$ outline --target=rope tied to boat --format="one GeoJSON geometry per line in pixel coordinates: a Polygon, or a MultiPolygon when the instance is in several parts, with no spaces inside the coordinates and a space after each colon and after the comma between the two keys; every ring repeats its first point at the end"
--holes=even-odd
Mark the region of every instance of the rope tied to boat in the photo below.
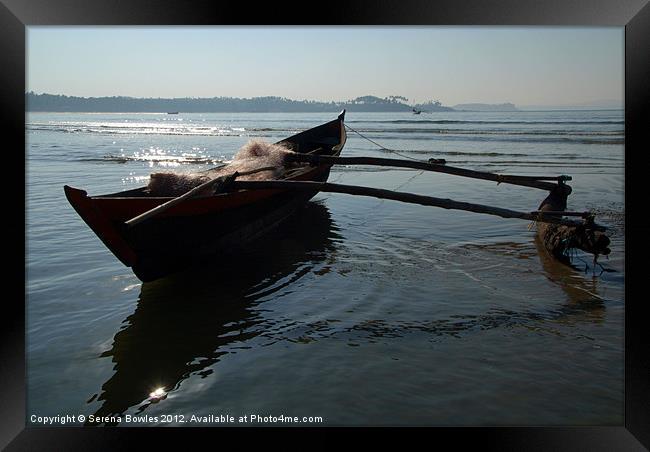
{"type": "Polygon", "coordinates": [[[400,156],[411,160],[416,161],[422,162],[423,161],[403,154],[399,151],[394,149],[388,148],[376,142],[362,134],[358,131],[354,129],[347,124],[343,124],[346,128],[360,136],[362,138],[376,145],[382,150],[396,154],[400,156]]]}
{"type": "MultiPolygon", "coordinates": [[[[400,152],[400,151],[388,148],[376,142],[362,134],[348,125],[344,124],[345,127],[358,135],[362,138],[378,146],[381,150],[396,154],[400,156],[410,160],[419,162],[423,162],[422,160],[411,157],[400,152]]],[[[397,190],[401,188],[409,183],[414,179],[424,173],[421,171],[409,179],[405,182],[394,188],[393,190],[397,190]]],[[[447,162],[443,159],[436,159],[432,158],[428,160],[428,164],[444,164],[447,162]]]]}

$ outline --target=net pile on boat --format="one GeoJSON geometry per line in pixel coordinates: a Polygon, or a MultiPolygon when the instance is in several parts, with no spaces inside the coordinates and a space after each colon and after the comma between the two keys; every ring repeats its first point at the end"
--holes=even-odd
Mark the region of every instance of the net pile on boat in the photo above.
{"type": "Polygon", "coordinates": [[[231,174],[235,172],[242,173],[262,168],[273,167],[271,169],[247,175],[238,176],[238,180],[272,180],[282,178],[288,166],[295,166],[286,162],[286,156],[293,151],[284,145],[267,143],[261,140],[251,140],[235,154],[233,159],[228,165],[199,173],[157,172],[151,174],[147,190],[152,196],[179,196],[200,185],[213,179],[231,174]]]}

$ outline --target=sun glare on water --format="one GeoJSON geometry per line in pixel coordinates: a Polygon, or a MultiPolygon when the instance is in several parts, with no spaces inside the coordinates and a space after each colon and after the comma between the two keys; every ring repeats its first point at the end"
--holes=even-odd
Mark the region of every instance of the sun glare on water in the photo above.
{"type": "Polygon", "coordinates": [[[152,398],[155,399],[159,399],[166,395],[165,389],[161,387],[156,389],[148,395],[152,398]]]}

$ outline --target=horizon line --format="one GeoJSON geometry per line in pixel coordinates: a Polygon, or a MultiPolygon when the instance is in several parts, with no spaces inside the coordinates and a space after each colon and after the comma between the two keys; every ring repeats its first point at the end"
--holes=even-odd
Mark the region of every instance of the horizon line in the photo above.
{"type": "MultiPolygon", "coordinates": [[[[368,94],[345,100],[298,99],[275,95],[243,97],[223,96],[197,97],[193,96],[177,97],[139,97],[124,95],[115,95],[83,96],[58,93],[37,92],[33,90],[25,91],[25,95],[41,95],[60,96],[83,99],[122,98],[140,100],[188,100],[229,99],[252,100],[256,99],[273,98],[296,102],[344,103],[347,103],[365,97],[373,97],[382,100],[397,98],[399,103],[406,106],[432,104],[439,101],[432,99],[424,102],[407,103],[399,102],[400,98],[404,99],[408,102],[408,99],[402,96],[388,96],[382,97],[372,94],[368,94]]],[[[624,108],[624,100],[610,99],[597,99],[590,101],[584,101],[574,104],[516,104],[512,102],[495,102],[473,101],[460,102],[453,105],[486,105],[492,106],[511,105],[517,108],[542,108],[546,109],[555,108],[561,109],[576,108],[584,109],[591,108],[602,110],[615,110],[624,108]],[[617,106],[600,106],[593,104],[620,104],[617,106]]],[[[450,105],[438,104],[443,107],[454,108],[450,105]]]]}

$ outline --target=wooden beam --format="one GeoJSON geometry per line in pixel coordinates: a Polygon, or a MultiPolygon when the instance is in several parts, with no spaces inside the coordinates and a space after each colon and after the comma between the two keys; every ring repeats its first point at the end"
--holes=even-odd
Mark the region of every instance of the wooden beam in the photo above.
{"type": "Polygon", "coordinates": [[[327,164],[334,165],[364,165],[387,166],[417,169],[443,173],[471,178],[487,180],[499,183],[504,183],[541,189],[549,191],[558,185],[544,181],[564,182],[572,179],[568,176],[529,176],[503,175],[448,166],[445,164],[397,159],[366,157],[336,157],[320,155],[308,155],[297,153],[292,153],[287,156],[288,161],[307,163],[315,165],[327,164]]]}
{"type": "Polygon", "coordinates": [[[367,196],[429,206],[487,214],[507,218],[515,218],[546,223],[560,224],[574,227],[578,226],[601,231],[607,229],[603,226],[576,221],[553,216],[532,214],[527,212],[522,212],[501,208],[415,194],[374,188],[328,183],[324,182],[302,181],[235,181],[223,185],[224,190],[251,189],[280,189],[318,191],[367,196]]]}
{"type": "Polygon", "coordinates": [[[186,200],[205,193],[213,188],[215,192],[239,176],[248,175],[260,172],[273,170],[277,167],[264,167],[240,173],[236,172],[232,174],[219,177],[210,180],[193,188],[187,192],[126,221],[125,224],[127,228],[133,227],[140,223],[158,215],[163,212],[185,201],[186,200]]]}

